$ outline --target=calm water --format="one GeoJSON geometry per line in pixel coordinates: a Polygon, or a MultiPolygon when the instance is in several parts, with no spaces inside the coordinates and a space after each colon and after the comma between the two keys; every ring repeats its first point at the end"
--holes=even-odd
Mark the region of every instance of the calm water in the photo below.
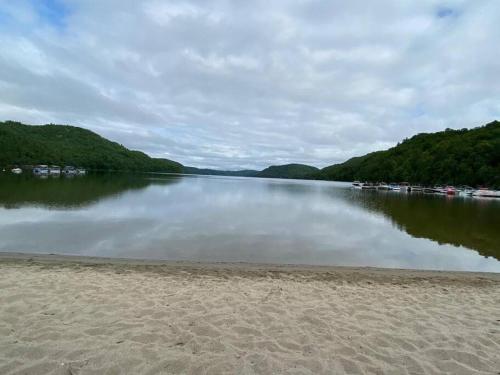
{"type": "Polygon", "coordinates": [[[182,260],[370,266],[407,268],[486,271],[500,272],[500,201],[388,192],[384,193],[352,190],[348,184],[334,182],[191,176],[166,176],[94,175],[70,179],[60,178],[43,180],[24,175],[17,176],[0,172],[0,251],[182,260]]]}

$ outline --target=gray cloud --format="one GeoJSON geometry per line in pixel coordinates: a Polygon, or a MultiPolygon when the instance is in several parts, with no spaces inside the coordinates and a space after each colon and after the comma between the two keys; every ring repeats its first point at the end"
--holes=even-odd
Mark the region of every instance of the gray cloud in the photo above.
{"type": "Polygon", "coordinates": [[[168,157],[188,165],[223,168],[261,168],[271,164],[299,162],[323,166],[375,150],[390,147],[403,138],[419,132],[475,126],[500,117],[500,68],[496,50],[500,37],[500,5],[495,1],[377,1],[297,1],[293,2],[197,1],[180,2],[116,0],[93,2],[77,0],[34,2],[0,0],[0,117],[34,123],[69,123],[92,129],[129,147],[139,149],[157,157],[168,157]]]}

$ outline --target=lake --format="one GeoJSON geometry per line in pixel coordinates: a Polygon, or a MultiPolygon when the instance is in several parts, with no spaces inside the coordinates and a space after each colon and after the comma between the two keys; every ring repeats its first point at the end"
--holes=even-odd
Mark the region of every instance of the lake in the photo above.
{"type": "Polygon", "coordinates": [[[91,256],[175,260],[388,267],[401,268],[500,272],[500,200],[453,197],[412,193],[365,191],[351,189],[350,184],[337,182],[201,176],[101,174],[72,178],[53,178],[41,179],[26,175],[0,174],[0,252],[51,253],[91,256]]]}

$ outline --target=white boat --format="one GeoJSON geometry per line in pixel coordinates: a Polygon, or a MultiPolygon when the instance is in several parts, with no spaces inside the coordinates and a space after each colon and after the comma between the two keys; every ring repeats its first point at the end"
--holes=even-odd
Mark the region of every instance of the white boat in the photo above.
{"type": "Polygon", "coordinates": [[[49,169],[47,165],[38,165],[33,168],[33,172],[35,175],[44,176],[49,174],[49,169]]]}
{"type": "Polygon", "coordinates": [[[390,191],[391,190],[396,191],[400,191],[401,189],[401,187],[399,185],[395,184],[389,184],[390,191]]]}
{"type": "Polygon", "coordinates": [[[353,187],[353,188],[357,189],[368,190],[372,190],[377,188],[377,186],[371,183],[366,183],[368,182],[362,183],[358,181],[356,181],[352,183],[353,187]]]}
{"type": "Polygon", "coordinates": [[[482,188],[475,191],[472,194],[473,197],[483,197],[496,198],[500,198],[500,191],[493,190],[487,189],[482,188]]]}
{"type": "Polygon", "coordinates": [[[20,168],[14,168],[10,171],[15,174],[20,174],[22,173],[22,169],[20,168]]]}
{"type": "Polygon", "coordinates": [[[380,190],[391,190],[390,186],[384,182],[381,182],[378,186],[377,184],[377,189],[380,190]]]}
{"type": "Polygon", "coordinates": [[[445,194],[447,193],[447,189],[445,187],[441,186],[436,186],[431,190],[435,193],[440,194],[445,194]]]}
{"type": "Polygon", "coordinates": [[[66,175],[76,175],[77,173],[77,171],[75,167],[71,166],[65,166],[62,171],[63,174],[66,175]]]}
{"type": "Polygon", "coordinates": [[[86,170],[83,168],[77,168],[76,170],[76,174],[80,175],[84,175],[86,174],[86,170]]]}
{"type": "Polygon", "coordinates": [[[467,187],[462,187],[464,188],[457,190],[459,191],[459,195],[464,196],[472,196],[474,194],[475,190],[473,188],[467,187]]]}
{"type": "Polygon", "coordinates": [[[406,192],[407,192],[410,187],[410,184],[407,182],[403,182],[399,183],[400,190],[406,192]]]}
{"type": "Polygon", "coordinates": [[[52,175],[60,175],[61,171],[60,167],[55,165],[51,165],[53,166],[50,166],[49,170],[49,174],[52,175]]]}
{"type": "Polygon", "coordinates": [[[376,190],[377,188],[377,186],[371,183],[365,183],[361,184],[361,189],[364,190],[376,190]]]}

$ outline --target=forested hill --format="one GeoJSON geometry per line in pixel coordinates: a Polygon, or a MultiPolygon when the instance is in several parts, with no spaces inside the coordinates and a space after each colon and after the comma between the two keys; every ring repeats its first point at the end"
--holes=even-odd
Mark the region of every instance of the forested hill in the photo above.
{"type": "Polygon", "coordinates": [[[427,184],[482,185],[500,187],[500,122],[495,121],[484,126],[471,129],[454,130],[448,129],[444,131],[430,134],[418,134],[388,150],[371,153],[361,157],[353,158],[343,163],[330,166],[323,169],[318,173],[317,178],[330,180],[351,181],[355,180],[370,181],[407,181],[413,183],[427,184]]]}
{"type": "Polygon", "coordinates": [[[306,179],[314,178],[319,171],[319,168],[301,164],[288,164],[286,165],[281,165],[271,166],[261,171],[255,170],[244,170],[232,171],[208,169],[202,169],[191,167],[183,167],[183,173],[189,174],[212,175],[229,176],[252,177],[275,178],[306,179]]]}
{"type": "Polygon", "coordinates": [[[18,122],[7,121],[0,123],[0,166],[44,164],[69,165],[79,166],[91,169],[133,171],[162,172],[182,172],[182,164],[166,159],[154,159],[139,151],[132,151],[117,143],[108,140],[88,130],[72,126],[55,125],[51,124],[39,126],[26,125],[18,122]]]}
{"type": "Polygon", "coordinates": [[[206,175],[227,176],[251,177],[255,177],[260,171],[254,170],[238,170],[234,171],[228,170],[219,170],[203,168],[200,168],[184,166],[183,169],[183,173],[188,174],[206,175]]]}
{"type": "Polygon", "coordinates": [[[257,174],[257,177],[276,178],[306,179],[313,178],[319,171],[319,169],[315,167],[302,164],[287,164],[285,165],[271,166],[263,170],[257,174]]]}

